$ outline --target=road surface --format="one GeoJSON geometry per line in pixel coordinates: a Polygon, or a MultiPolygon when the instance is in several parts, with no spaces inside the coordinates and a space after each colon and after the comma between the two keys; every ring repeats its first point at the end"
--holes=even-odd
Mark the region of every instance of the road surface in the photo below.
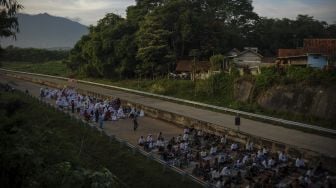
{"type": "MultiPolygon", "coordinates": [[[[336,157],[336,139],[292,129],[287,128],[244,118],[241,118],[241,122],[240,131],[245,133],[263,138],[309,150],[323,154],[329,157],[336,157]]],[[[77,88],[115,97],[128,101],[144,105],[150,107],[162,110],[179,114],[188,117],[226,127],[227,128],[235,130],[236,128],[234,124],[234,116],[217,112],[207,110],[163,100],[139,95],[131,93],[127,93],[122,91],[109,89],[97,86],[95,86],[78,83],[77,88]]],[[[181,130],[174,126],[157,120],[150,120],[146,118],[148,122],[140,122],[140,126],[144,124],[148,125],[149,130],[156,128],[158,129],[151,131],[152,134],[156,134],[161,131],[164,133],[173,130],[174,136],[180,134],[181,130]],[[161,127],[161,124],[168,127],[161,127]]],[[[13,78],[4,76],[0,71],[0,78],[1,82],[9,82],[7,81],[15,82],[19,88],[23,89],[27,88],[36,90],[42,86],[13,78]]],[[[28,75],[31,77],[66,85],[66,81],[50,78],[45,78],[28,75]]],[[[132,126],[128,125],[128,128],[125,134],[119,133],[126,137],[130,137],[129,132],[132,126]]],[[[137,132],[132,139],[127,139],[132,143],[134,143],[134,138],[138,138],[139,136],[137,132]]],[[[113,131],[118,131],[119,128],[123,128],[121,124],[120,127],[113,127],[113,131]]],[[[143,133],[144,137],[147,134],[143,133]]],[[[130,122],[124,123],[131,124],[130,122]]]]}

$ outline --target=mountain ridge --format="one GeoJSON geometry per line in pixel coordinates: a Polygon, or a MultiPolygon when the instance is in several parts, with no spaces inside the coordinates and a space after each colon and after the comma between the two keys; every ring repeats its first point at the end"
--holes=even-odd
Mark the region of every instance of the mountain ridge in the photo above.
{"type": "Polygon", "coordinates": [[[84,35],[88,33],[88,27],[79,23],[64,17],[53,16],[47,13],[43,13],[34,15],[20,13],[18,16],[19,26],[20,32],[16,35],[17,40],[16,41],[11,38],[0,38],[0,46],[5,47],[12,45],[17,47],[26,48],[46,48],[44,49],[53,48],[72,48],[79,39],[84,35]]]}

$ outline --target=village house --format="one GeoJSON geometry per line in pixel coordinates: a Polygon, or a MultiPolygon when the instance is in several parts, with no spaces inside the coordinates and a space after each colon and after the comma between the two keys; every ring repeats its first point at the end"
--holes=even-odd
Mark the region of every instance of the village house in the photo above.
{"type": "Polygon", "coordinates": [[[246,66],[250,67],[259,66],[263,57],[262,55],[258,53],[258,48],[252,47],[246,47],[245,46],[244,51],[241,52],[234,57],[234,63],[236,63],[238,65],[246,66]]]}
{"type": "Polygon", "coordinates": [[[311,67],[315,68],[322,69],[330,65],[335,61],[336,53],[336,39],[305,39],[304,42],[303,48],[295,49],[279,49],[278,52],[277,64],[281,65],[294,66],[311,67]]]}
{"type": "Polygon", "coordinates": [[[230,61],[236,64],[240,73],[240,74],[244,74],[246,68],[251,74],[255,75],[260,73],[260,66],[262,62],[263,57],[262,55],[258,53],[258,48],[254,47],[246,47],[245,46],[244,51],[234,54],[235,51],[232,50],[228,53],[231,55],[226,57],[226,62],[228,62],[230,61]]]}
{"type": "Polygon", "coordinates": [[[175,70],[177,74],[182,75],[186,75],[192,79],[205,79],[209,77],[210,75],[210,69],[211,65],[209,61],[195,61],[195,62],[192,60],[178,60],[176,64],[176,68],[175,70]]]}

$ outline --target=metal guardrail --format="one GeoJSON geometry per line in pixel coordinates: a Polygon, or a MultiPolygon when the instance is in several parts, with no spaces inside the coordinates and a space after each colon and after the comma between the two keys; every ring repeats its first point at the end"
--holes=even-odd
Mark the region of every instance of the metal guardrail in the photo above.
{"type": "MultiPolygon", "coordinates": [[[[121,87],[109,85],[82,80],[77,80],[78,83],[90,84],[91,85],[100,86],[110,88],[142,95],[168,100],[176,102],[181,102],[187,104],[194,105],[207,108],[225,112],[236,113],[246,116],[278,123],[299,127],[312,130],[323,132],[331,134],[336,134],[336,130],[312,125],[293,121],[263,115],[232,109],[224,107],[221,107],[193,101],[172,97],[145,92],[121,87]]],[[[64,80],[68,80],[68,78],[56,76],[47,75],[43,74],[33,73],[18,71],[16,71],[0,68],[0,70],[8,72],[38,76],[51,78],[64,80]]]]}

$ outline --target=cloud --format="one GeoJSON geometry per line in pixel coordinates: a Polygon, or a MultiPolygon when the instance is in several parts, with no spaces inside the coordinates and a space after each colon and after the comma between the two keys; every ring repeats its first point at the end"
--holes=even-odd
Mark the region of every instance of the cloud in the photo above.
{"type": "MultiPolygon", "coordinates": [[[[22,12],[33,14],[43,13],[46,12],[53,15],[64,17],[75,18],[85,25],[96,24],[99,19],[103,18],[105,14],[113,12],[114,13],[125,17],[126,13],[125,11],[128,6],[135,4],[135,0],[17,0],[26,7],[22,12]]],[[[307,14],[317,19],[326,21],[333,24],[336,20],[336,0],[253,0],[253,5],[256,11],[260,16],[276,18],[294,18],[299,14],[307,14]]]]}
{"type": "Polygon", "coordinates": [[[260,16],[275,18],[295,18],[299,14],[307,14],[314,17],[316,19],[326,21],[333,24],[336,20],[336,1],[334,0],[280,0],[282,1],[274,0],[254,0],[253,3],[255,10],[260,16]]]}
{"type": "Polygon", "coordinates": [[[135,0],[94,0],[96,1],[88,0],[46,0],[40,1],[42,0],[19,0],[19,2],[25,6],[22,12],[31,14],[35,14],[47,12],[49,14],[63,17],[80,18],[80,22],[86,25],[96,24],[97,21],[105,16],[105,14],[113,12],[114,13],[125,17],[125,11],[128,6],[135,4],[135,0]]]}

